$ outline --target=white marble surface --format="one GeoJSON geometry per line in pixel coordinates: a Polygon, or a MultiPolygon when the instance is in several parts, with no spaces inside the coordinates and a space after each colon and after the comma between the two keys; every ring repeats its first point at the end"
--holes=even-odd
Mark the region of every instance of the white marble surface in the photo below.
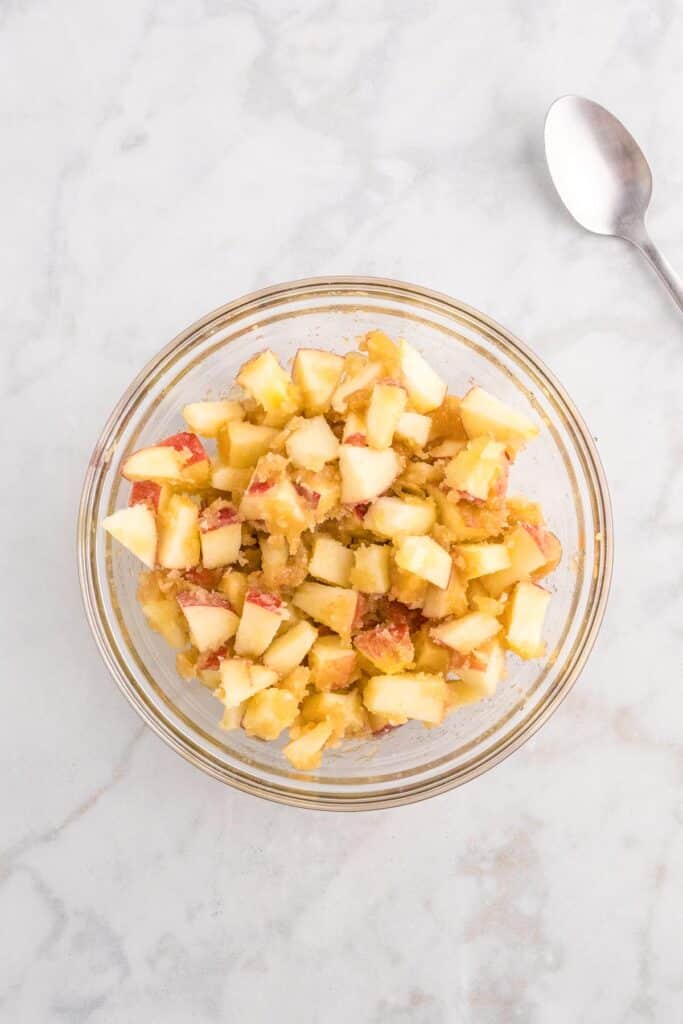
{"type": "Polygon", "coordinates": [[[616,110],[643,143],[656,175],[651,230],[673,262],[683,268],[683,132],[681,126],[683,9],[674,3],[634,0],[468,3],[457,0],[248,0],[228,2],[1,0],[0,167],[3,472],[3,711],[0,717],[2,795],[0,879],[0,1018],[13,1024],[241,1021],[534,1024],[671,1022],[683,1019],[683,971],[680,948],[683,851],[683,699],[681,687],[682,321],[649,271],[625,245],[583,234],[562,212],[549,186],[540,152],[543,112],[557,94],[580,91],[616,110]],[[350,817],[291,810],[233,793],[188,766],[141,725],[100,662],[82,615],[74,561],[75,511],[86,460],[105,417],[129,379],[160,346],[196,316],[258,285],[306,275],[364,272],[407,279],[450,292],[491,314],[531,343],[574,394],[598,441],[613,491],[617,554],[612,601],[596,651],[574,693],[536,739],[493,772],[461,790],[412,808],[350,817]]]}

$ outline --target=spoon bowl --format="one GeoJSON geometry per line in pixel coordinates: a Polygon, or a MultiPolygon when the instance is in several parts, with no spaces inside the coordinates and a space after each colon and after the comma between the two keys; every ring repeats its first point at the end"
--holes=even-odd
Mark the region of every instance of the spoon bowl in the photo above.
{"type": "Polygon", "coordinates": [[[666,285],[679,307],[683,310],[683,289],[679,278],[650,239],[644,222],[652,192],[652,177],[649,165],[637,142],[621,122],[602,106],[586,98],[569,95],[557,99],[549,109],[545,124],[545,151],[550,174],[557,191],[568,211],[581,226],[594,233],[624,238],[639,248],[651,263],[666,285]]]}

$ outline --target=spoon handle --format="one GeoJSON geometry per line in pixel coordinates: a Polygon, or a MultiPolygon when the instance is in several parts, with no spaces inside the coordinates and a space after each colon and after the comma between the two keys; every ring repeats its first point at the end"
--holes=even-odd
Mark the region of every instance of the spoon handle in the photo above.
{"type": "Polygon", "coordinates": [[[648,260],[663,282],[681,311],[683,311],[683,284],[679,276],[651,239],[644,227],[642,232],[632,239],[634,243],[648,260]]]}

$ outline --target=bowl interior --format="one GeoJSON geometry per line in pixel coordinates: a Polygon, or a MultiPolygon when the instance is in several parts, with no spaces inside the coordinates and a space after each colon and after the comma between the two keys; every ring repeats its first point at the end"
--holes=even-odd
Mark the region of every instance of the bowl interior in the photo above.
{"type": "Polygon", "coordinates": [[[176,339],[138,378],[112,415],[94,453],[84,491],[81,528],[81,569],[87,611],[101,650],[120,686],[145,718],[181,753],[219,778],[261,795],[317,806],[370,807],[416,799],[464,781],[501,759],[539,725],[570,687],[591,646],[606,597],[609,563],[609,512],[601,470],[589,436],[574,409],[544,368],[516,341],[484,317],[444,297],[386,282],[340,280],[304,282],[249,296],[214,313],[176,339]],[[284,742],[269,744],[218,728],[221,705],[201,684],[184,682],[175,672],[174,653],[146,624],[135,597],[139,565],[121,546],[111,544],[98,526],[104,516],[127,502],[128,484],[117,475],[121,461],[130,451],[183,428],[181,409],[186,402],[227,394],[242,362],[268,346],[287,364],[301,345],[344,352],[356,345],[358,336],[375,327],[405,338],[422,351],[447,382],[449,391],[462,395],[474,381],[542,422],[542,434],[519,458],[512,470],[510,492],[541,501],[549,525],[562,542],[565,557],[546,584],[553,593],[546,626],[547,656],[542,662],[524,662],[510,655],[508,678],[493,698],[455,712],[441,727],[427,730],[415,722],[374,741],[349,742],[326,754],[316,775],[293,773],[279,751],[284,742]]]}

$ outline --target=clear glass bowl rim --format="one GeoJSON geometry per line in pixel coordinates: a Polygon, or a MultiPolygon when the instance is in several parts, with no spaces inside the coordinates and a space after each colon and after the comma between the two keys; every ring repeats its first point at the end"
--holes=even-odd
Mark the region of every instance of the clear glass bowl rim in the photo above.
{"type": "Polygon", "coordinates": [[[103,427],[88,464],[81,496],[77,529],[78,572],[85,613],[98,650],[122,693],[150,728],[186,760],[218,780],[250,794],[281,803],[316,809],[352,811],[386,808],[411,803],[443,793],[482,775],[526,743],[563,702],[581,673],[597,638],[608,600],[613,568],[613,524],[608,484],[593,438],[574,402],[549,369],[523,342],[492,318],[446,294],[403,281],[369,276],[336,275],[301,279],[276,284],[246,294],[215,309],[188,326],[147,363],[125,391],[103,427]],[[594,597],[584,616],[583,640],[572,667],[538,713],[526,720],[513,736],[505,738],[483,762],[464,772],[456,768],[444,777],[413,785],[409,790],[366,794],[351,801],[333,793],[303,794],[258,781],[257,785],[216,765],[157,718],[122,673],[108,644],[97,606],[91,570],[91,537],[98,524],[92,521],[91,504],[103,467],[103,456],[113,432],[146,391],[150,377],[196,333],[229,314],[236,317],[260,304],[305,299],[307,294],[348,294],[365,289],[395,299],[431,302],[457,316],[464,317],[494,333],[503,347],[507,347],[541,379],[565,411],[590,472],[589,479],[602,538],[594,597]]]}

